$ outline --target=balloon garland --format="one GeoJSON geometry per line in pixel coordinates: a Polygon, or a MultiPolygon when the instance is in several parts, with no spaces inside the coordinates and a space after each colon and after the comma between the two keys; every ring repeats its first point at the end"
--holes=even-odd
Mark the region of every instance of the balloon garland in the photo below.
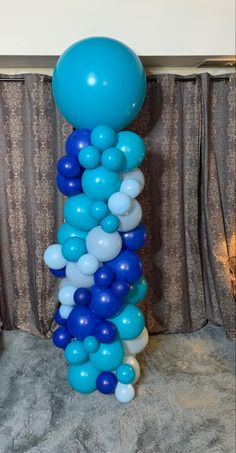
{"type": "Polygon", "coordinates": [[[57,233],[57,244],[49,245],[44,254],[44,261],[54,276],[61,278],[58,297],[60,305],[55,314],[55,320],[59,326],[53,334],[53,343],[64,350],[65,358],[69,365],[68,374],[69,383],[74,390],[86,394],[97,390],[104,394],[114,393],[118,401],[125,403],[132,401],[135,393],[133,384],[137,382],[141,370],[135,355],[144,349],[148,342],[148,334],[144,324],[144,317],[137,305],[144,299],[148,289],[141,261],[136,252],[144,244],[146,237],[146,227],[141,223],[142,209],[136,198],[144,188],[144,175],[138,167],[145,157],[145,146],[143,140],[134,132],[121,130],[133,120],[140,110],[145,96],[146,84],[144,69],[139,59],[132,50],[120,42],[110,38],[96,37],[79,41],[67,49],[59,59],[54,71],[52,88],[55,101],[62,114],[75,128],[66,141],[66,155],[60,158],[57,165],[57,187],[68,198],[64,206],[64,221],[57,233]]]}

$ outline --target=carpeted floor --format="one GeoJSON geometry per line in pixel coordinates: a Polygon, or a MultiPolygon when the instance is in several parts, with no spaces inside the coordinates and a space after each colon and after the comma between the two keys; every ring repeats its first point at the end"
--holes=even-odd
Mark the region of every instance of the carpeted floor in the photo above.
{"type": "Polygon", "coordinates": [[[122,405],[115,400],[114,396],[106,396],[96,393],[86,396],[79,395],[71,390],[67,383],[66,366],[62,351],[53,347],[50,341],[43,340],[21,332],[5,332],[1,334],[0,381],[0,452],[64,453],[210,453],[235,453],[234,420],[234,344],[226,339],[223,329],[211,326],[207,327],[193,334],[152,336],[149,345],[141,357],[142,374],[139,383],[135,400],[127,405],[122,405]]]}

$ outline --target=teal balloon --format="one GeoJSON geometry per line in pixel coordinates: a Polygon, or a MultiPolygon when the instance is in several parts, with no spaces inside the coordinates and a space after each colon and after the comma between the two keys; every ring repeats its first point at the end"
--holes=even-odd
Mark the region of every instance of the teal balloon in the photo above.
{"type": "MultiPolygon", "coordinates": [[[[82,194],[70,197],[65,203],[64,206],[64,214],[65,220],[73,226],[83,231],[89,231],[97,225],[98,221],[91,216],[90,211],[90,207],[93,202],[86,194],[82,194]]],[[[95,170],[84,170],[86,171],[93,171],[95,170]]]]}
{"type": "Polygon", "coordinates": [[[78,237],[71,237],[64,242],[62,246],[62,253],[65,259],[69,261],[76,262],[80,259],[79,258],[87,252],[86,243],[85,245],[85,240],[78,237]]]}
{"type": "Polygon", "coordinates": [[[89,169],[93,169],[97,168],[100,164],[101,160],[101,154],[99,150],[93,146],[88,146],[79,151],[78,158],[80,163],[84,168],[89,169]]]}
{"type": "Polygon", "coordinates": [[[119,149],[112,147],[107,149],[102,153],[101,162],[105,169],[112,171],[118,171],[121,169],[123,162],[124,158],[124,154],[119,149]]]}
{"type": "Polygon", "coordinates": [[[90,209],[90,213],[92,217],[99,221],[105,217],[108,211],[108,208],[106,203],[102,201],[95,201],[91,204],[90,209]]]}
{"type": "Polygon", "coordinates": [[[142,301],[145,297],[147,293],[148,289],[148,284],[144,276],[142,275],[138,281],[132,285],[132,286],[128,294],[125,299],[127,303],[133,304],[135,305],[142,301]]]}
{"type": "Polygon", "coordinates": [[[145,323],[143,314],[141,310],[137,307],[131,304],[127,304],[119,315],[108,320],[110,320],[116,326],[121,339],[124,340],[130,340],[140,335],[144,327],[145,323]]]}
{"type": "Polygon", "coordinates": [[[95,352],[99,349],[99,345],[100,345],[96,337],[94,336],[89,336],[85,338],[83,342],[84,349],[89,353],[95,352]]]}
{"type": "Polygon", "coordinates": [[[64,222],[59,228],[57,234],[57,240],[59,244],[63,244],[65,241],[71,237],[79,237],[83,239],[85,239],[87,235],[87,232],[79,230],[74,227],[68,223],[64,222]]]}
{"type": "Polygon", "coordinates": [[[113,146],[116,145],[118,138],[116,133],[113,129],[108,126],[105,125],[101,125],[94,128],[91,134],[91,140],[92,144],[100,150],[103,151],[108,148],[113,146]]]}
{"type": "Polygon", "coordinates": [[[101,343],[98,351],[94,353],[89,354],[90,360],[95,367],[103,371],[110,371],[115,369],[121,364],[124,357],[124,349],[122,344],[119,339],[115,339],[112,343],[101,343]]]}
{"type": "Polygon", "coordinates": [[[144,142],[142,138],[137,134],[133,132],[129,131],[123,131],[118,134],[118,142],[116,146],[119,149],[123,152],[124,156],[123,164],[122,165],[121,170],[125,172],[135,168],[141,164],[146,154],[146,150],[144,142]]]}
{"type": "Polygon", "coordinates": [[[82,187],[85,194],[89,197],[94,200],[98,200],[107,201],[110,196],[115,192],[119,191],[121,181],[120,177],[118,173],[107,170],[102,166],[101,166],[93,170],[85,170],[82,177],[82,187]]]}
{"type": "Polygon", "coordinates": [[[114,215],[107,215],[101,222],[101,226],[104,231],[108,233],[111,233],[117,231],[119,227],[120,223],[120,221],[118,217],[114,215]]]}
{"type": "Polygon", "coordinates": [[[79,366],[75,365],[71,365],[68,370],[68,379],[69,383],[73,389],[83,394],[87,394],[96,391],[96,379],[101,372],[89,361],[79,366]]]}
{"type": "Polygon", "coordinates": [[[88,128],[92,129],[98,125],[107,125],[116,131],[124,129],[137,115],[143,103],[146,90],[146,79],[144,69],[140,60],[130,48],[121,42],[114,39],[103,37],[91,37],[77,42],[68,48],[60,57],[55,67],[53,76],[52,87],[54,99],[62,115],[76,128],[88,128]]]}
{"type": "Polygon", "coordinates": [[[118,381],[124,384],[129,384],[133,382],[135,378],[135,372],[134,368],[130,365],[125,363],[126,364],[122,364],[117,368],[116,372],[116,376],[118,381]]]}
{"type": "Polygon", "coordinates": [[[88,354],[85,350],[81,341],[73,340],[67,345],[67,346],[64,352],[64,354],[65,358],[69,364],[78,365],[82,364],[88,361],[88,354]]]}

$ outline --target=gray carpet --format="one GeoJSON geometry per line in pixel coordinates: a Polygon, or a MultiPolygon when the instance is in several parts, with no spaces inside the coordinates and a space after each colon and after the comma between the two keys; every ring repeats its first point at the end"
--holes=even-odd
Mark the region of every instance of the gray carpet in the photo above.
{"type": "Polygon", "coordinates": [[[120,405],[113,396],[106,396],[96,393],[86,396],[79,395],[71,390],[67,383],[66,368],[62,352],[52,346],[51,342],[37,338],[21,332],[5,332],[1,337],[0,384],[0,406],[1,410],[0,452],[65,453],[206,453],[235,453],[234,428],[234,345],[226,339],[222,328],[208,326],[195,334],[151,336],[149,345],[141,357],[142,374],[139,383],[135,400],[127,405],[120,405]]]}

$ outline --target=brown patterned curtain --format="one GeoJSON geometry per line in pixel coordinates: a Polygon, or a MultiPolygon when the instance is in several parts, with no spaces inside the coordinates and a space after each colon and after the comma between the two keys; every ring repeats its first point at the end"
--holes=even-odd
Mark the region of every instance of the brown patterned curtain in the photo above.
{"type": "MultiPolygon", "coordinates": [[[[150,287],[149,295],[143,304],[145,314],[150,332],[186,332],[198,329],[208,321],[224,325],[231,338],[235,335],[235,303],[233,296],[235,249],[233,243],[235,128],[235,110],[236,76],[231,74],[226,82],[213,80],[206,74],[196,76],[193,81],[176,81],[175,75],[168,74],[149,79],[146,101],[140,114],[131,127],[145,138],[148,148],[148,154],[143,167],[146,179],[146,187],[140,199],[144,212],[144,219],[149,231],[148,243],[141,253],[150,287]]],[[[55,182],[56,161],[63,152],[64,141],[71,128],[63,121],[55,109],[51,95],[49,79],[39,75],[26,75],[23,82],[0,82],[0,149],[1,155],[0,178],[0,239],[1,249],[0,276],[1,318],[5,329],[22,329],[34,334],[44,336],[48,334],[57,300],[56,291],[57,283],[42,263],[43,250],[55,240],[56,230],[62,219],[62,197],[57,192],[55,182]]]]}

